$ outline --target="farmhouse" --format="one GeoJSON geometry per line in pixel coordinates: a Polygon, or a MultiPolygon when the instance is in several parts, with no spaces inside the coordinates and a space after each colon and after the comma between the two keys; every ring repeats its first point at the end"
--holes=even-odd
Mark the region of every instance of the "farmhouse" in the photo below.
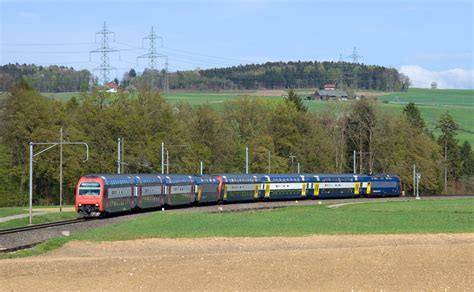
{"type": "Polygon", "coordinates": [[[115,93],[118,91],[118,87],[119,87],[115,82],[111,81],[111,82],[106,83],[105,87],[107,88],[106,92],[110,92],[115,93]]]}
{"type": "Polygon", "coordinates": [[[345,101],[348,99],[348,95],[344,90],[336,89],[328,89],[330,90],[324,89],[318,89],[313,95],[313,99],[316,100],[341,100],[345,101]]]}
{"type": "Polygon", "coordinates": [[[336,90],[336,84],[325,84],[324,86],[324,90],[336,90]]]}

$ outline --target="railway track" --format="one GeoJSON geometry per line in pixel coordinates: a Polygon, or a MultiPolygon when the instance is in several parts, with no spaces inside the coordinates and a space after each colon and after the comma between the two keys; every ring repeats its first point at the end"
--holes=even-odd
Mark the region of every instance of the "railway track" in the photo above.
{"type": "Polygon", "coordinates": [[[30,225],[21,227],[6,229],[0,229],[0,235],[10,234],[14,233],[18,233],[28,231],[42,229],[53,227],[66,225],[73,224],[85,221],[89,219],[77,218],[75,219],[65,220],[46,223],[30,225]]]}

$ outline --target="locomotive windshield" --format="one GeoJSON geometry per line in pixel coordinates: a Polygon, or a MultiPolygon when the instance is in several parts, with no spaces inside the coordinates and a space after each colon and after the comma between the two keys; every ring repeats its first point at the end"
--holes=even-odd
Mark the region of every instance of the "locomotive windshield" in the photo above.
{"type": "Polygon", "coordinates": [[[84,182],[80,184],[79,191],[79,195],[88,196],[99,196],[100,194],[101,186],[100,188],[100,183],[94,182],[84,182]]]}

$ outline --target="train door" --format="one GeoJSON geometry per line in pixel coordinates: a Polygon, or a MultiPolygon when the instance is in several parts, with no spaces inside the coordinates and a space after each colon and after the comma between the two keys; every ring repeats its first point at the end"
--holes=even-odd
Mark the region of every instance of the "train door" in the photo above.
{"type": "Polygon", "coordinates": [[[216,201],[218,202],[223,200],[222,193],[223,178],[221,176],[217,176],[217,179],[219,183],[218,186],[216,194],[216,201]]]}
{"type": "Polygon", "coordinates": [[[135,185],[133,188],[131,198],[131,203],[130,207],[133,211],[133,209],[138,207],[138,199],[139,189],[138,185],[135,185]]]}
{"type": "Polygon", "coordinates": [[[315,177],[315,181],[313,185],[313,198],[318,198],[320,193],[320,180],[319,176],[313,176],[315,177]]]}
{"type": "Polygon", "coordinates": [[[254,197],[254,200],[258,200],[259,196],[259,185],[258,181],[257,176],[253,176],[255,181],[254,197]]]}
{"type": "Polygon", "coordinates": [[[301,192],[301,197],[304,198],[306,197],[307,193],[307,183],[305,181],[304,175],[302,175],[300,176],[302,181],[301,192]]]}
{"type": "Polygon", "coordinates": [[[267,178],[267,183],[265,183],[265,191],[264,198],[269,199],[270,197],[270,190],[271,188],[270,183],[271,181],[269,176],[265,176],[266,180],[267,178]]]}

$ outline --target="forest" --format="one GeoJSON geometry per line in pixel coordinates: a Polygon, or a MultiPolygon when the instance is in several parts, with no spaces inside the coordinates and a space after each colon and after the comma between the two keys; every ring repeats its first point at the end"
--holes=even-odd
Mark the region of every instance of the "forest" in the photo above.
{"type": "Polygon", "coordinates": [[[218,78],[230,81],[240,89],[251,89],[264,88],[268,89],[279,88],[317,88],[322,86],[327,83],[334,83],[341,87],[348,87],[368,90],[391,91],[399,91],[406,90],[409,85],[409,79],[395,69],[381,66],[344,62],[323,62],[300,61],[296,62],[268,62],[264,64],[255,64],[205,70],[199,71],[200,75],[210,79],[214,78],[218,78]]]}
{"type": "Polygon", "coordinates": [[[41,92],[76,92],[88,90],[91,78],[91,73],[87,70],[76,70],[72,67],[58,66],[53,65],[49,66],[39,66],[32,64],[8,64],[0,66],[0,92],[8,91],[11,86],[20,79],[23,79],[29,83],[32,87],[41,92]]]}
{"type": "MultiPolygon", "coordinates": [[[[240,65],[231,67],[202,70],[195,70],[171,72],[168,76],[169,88],[173,90],[197,90],[206,91],[229,90],[272,89],[323,88],[324,84],[331,83],[337,84],[338,88],[348,88],[366,90],[389,91],[406,91],[410,85],[410,81],[408,77],[400,73],[396,69],[373,65],[369,65],[344,62],[299,62],[270,62],[263,64],[240,65]]],[[[126,90],[130,84],[135,86],[141,81],[146,80],[158,88],[164,88],[165,72],[145,70],[142,74],[138,74],[133,69],[123,75],[121,85],[126,90]]]]}
{"type": "MultiPolygon", "coordinates": [[[[128,173],[161,172],[161,143],[164,142],[169,154],[169,173],[199,174],[200,160],[204,165],[204,173],[245,172],[245,146],[249,148],[249,172],[259,173],[270,172],[275,173],[296,172],[296,163],[301,163],[301,172],[336,173],[352,173],[352,151],[357,151],[358,173],[393,173],[401,176],[406,192],[412,191],[412,166],[414,162],[423,176],[421,187],[422,193],[440,193],[444,190],[443,171],[447,166],[448,183],[446,192],[463,192],[467,187],[473,189],[474,159],[470,145],[456,140],[457,124],[448,113],[441,116],[437,125],[443,134],[436,139],[427,131],[418,109],[412,102],[399,114],[387,114],[379,110],[377,104],[367,99],[354,102],[342,114],[308,112],[301,98],[290,89],[287,97],[277,101],[271,101],[247,97],[226,101],[222,112],[214,110],[208,105],[193,107],[185,103],[171,106],[159,93],[143,85],[134,96],[121,93],[113,94],[95,90],[65,101],[49,99],[33,88],[25,80],[19,80],[0,101],[0,205],[5,206],[25,205],[27,201],[28,179],[28,142],[58,142],[61,127],[64,132],[64,141],[89,143],[90,159],[84,163],[84,147],[69,145],[64,146],[64,193],[67,204],[73,202],[75,184],[80,176],[90,173],[114,173],[117,168],[117,138],[124,138],[124,171],[128,173]],[[289,154],[296,157],[293,164],[289,154]]],[[[55,147],[34,158],[34,204],[58,204],[59,148],[55,147]]],[[[35,153],[44,148],[36,146],[35,153]]]]}
{"type": "MultiPolygon", "coordinates": [[[[409,78],[399,73],[396,69],[373,65],[369,65],[345,62],[321,62],[300,61],[296,62],[270,62],[263,64],[241,65],[232,67],[201,70],[200,69],[174,72],[168,72],[169,88],[180,90],[206,90],[215,91],[219,90],[266,89],[316,88],[322,87],[325,83],[336,83],[339,88],[347,88],[384,91],[403,91],[409,88],[410,82],[409,78]]],[[[72,92],[87,91],[97,85],[97,78],[93,78],[89,70],[76,70],[72,67],[56,66],[39,66],[31,64],[7,64],[0,67],[0,91],[7,91],[17,81],[24,78],[32,87],[41,92],[72,92]]],[[[115,79],[116,83],[121,85],[122,89],[132,91],[143,78],[155,87],[163,89],[165,80],[165,71],[146,70],[140,74],[134,69],[129,70],[125,72],[121,80],[115,79]]]]}

